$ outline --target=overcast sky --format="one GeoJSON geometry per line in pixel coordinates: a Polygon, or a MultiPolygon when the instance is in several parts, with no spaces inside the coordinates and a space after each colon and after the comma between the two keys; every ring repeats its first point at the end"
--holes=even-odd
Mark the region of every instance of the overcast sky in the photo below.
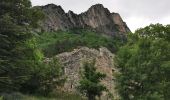
{"type": "Polygon", "coordinates": [[[102,4],[112,12],[116,12],[120,14],[123,19],[127,24],[132,31],[136,30],[138,28],[143,27],[150,24],[151,23],[159,23],[167,25],[165,24],[170,24],[170,0],[31,0],[33,6],[41,5],[45,5],[51,3],[53,3],[57,5],[61,5],[65,12],[68,12],[68,10],[71,10],[78,14],[85,11],[91,6],[98,3],[102,4]]]}

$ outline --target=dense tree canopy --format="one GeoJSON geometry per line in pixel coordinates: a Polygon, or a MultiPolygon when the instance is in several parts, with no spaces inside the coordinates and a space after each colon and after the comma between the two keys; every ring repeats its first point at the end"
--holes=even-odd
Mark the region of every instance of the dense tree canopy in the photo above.
{"type": "MultiPolygon", "coordinates": [[[[34,35],[31,31],[31,27],[35,27],[38,20],[36,19],[41,19],[41,13],[32,8],[31,9],[31,4],[29,0],[2,0],[0,3],[0,92],[22,91],[23,87],[33,76],[32,75],[37,72],[36,71],[36,70],[41,62],[43,56],[41,52],[37,48],[35,40],[34,35]]],[[[30,91],[27,87],[27,91],[30,91]]]]}
{"type": "Polygon", "coordinates": [[[170,34],[170,29],[169,25],[165,26],[164,26],[160,24],[155,24],[157,25],[151,25],[144,28],[142,28],[138,30],[133,34],[129,35],[127,44],[123,47],[122,47],[118,53],[118,65],[120,69],[121,73],[118,77],[119,87],[121,88],[119,89],[123,100],[168,100],[170,97],[169,93],[170,89],[169,90],[170,80],[169,81],[170,73],[170,40],[169,36],[170,34]]]}

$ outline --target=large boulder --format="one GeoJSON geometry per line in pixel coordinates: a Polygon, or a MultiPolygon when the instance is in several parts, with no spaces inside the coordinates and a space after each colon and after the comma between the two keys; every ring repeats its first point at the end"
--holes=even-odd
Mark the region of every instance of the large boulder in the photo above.
{"type": "Polygon", "coordinates": [[[71,52],[67,52],[59,54],[60,55],[54,56],[58,58],[62,65],[63,66],[64,74],[67,78],[66,81],[64,85],[64,90],[67,92],[71,92],[76,93],[78,92],[76,88],[78,85],[81,78],[81,73],[83,69],[83,66],[84,62],[88,62],[94,60],[96,61],[95,64],[96,67],[99,72],[106,74],[106,77],[103,81],[102,79],[102,84],[104,84],[107,88],[110,91],[108,92],[104,92],[102,96],[102,100],[107,100],[105,99],[109,98],[109,94],[112,94],[116,100],[116,97],[118,100],[119,96],[118,93],[116,89],[116,85],[115,76],[118,72],[118,70],[114,65],[114,54],[111,53],[107,48],[101,47],[99,50],[87,48],[88,47],[80,47],[82,48],[75,49],[75,50],[71,52]]]}

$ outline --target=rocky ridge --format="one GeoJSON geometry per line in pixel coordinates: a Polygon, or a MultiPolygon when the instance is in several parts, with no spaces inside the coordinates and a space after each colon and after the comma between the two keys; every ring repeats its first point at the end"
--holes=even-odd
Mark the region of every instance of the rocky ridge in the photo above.
{"type": "Polygon", "coordinates": [[[84,28],[91,29],[98,32],[103,33],[107,35],[113,36],[117,34],[123,34],[129,32],[130,32],[130,30],[126,24],[122,19],[118,13],[110,13],[110,11],[101,4],[97,4],[90,7],[87,11],[80,14],[75,14],[74,12],[70,11],[67,13],[63,10],[61,6],[58,6],[54,4],[49,4],[47,5],[38,7],[44,12],[45,16],[45,19],[40,22],[40,26],[41,26],[43,30],[48,32],[53,31],[63,30],[63,31],[75,28],[84,28]]]}

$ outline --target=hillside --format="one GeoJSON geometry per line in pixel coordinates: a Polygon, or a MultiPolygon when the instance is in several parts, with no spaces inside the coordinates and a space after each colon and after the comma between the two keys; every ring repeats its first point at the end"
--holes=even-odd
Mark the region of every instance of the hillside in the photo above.
{"type": "Polygon", "coordinates": [[[91,48],[93,48],[97,49],[101,47],[101,46],[106,47],[112,52],[114,53],[114,52],[118,51],[118,47],[124,43],[126,41],[119,37],[111,37],[87,30],[88,29],[75,29],[73,30],[66,31],[50,32],[46,32],[42,33],[38,36],[36,38],[38,46],[44,53],[46,57],[51,57],[60,53],[64,52],[71,51],[76,48],[84,46],[91,48]]]}

